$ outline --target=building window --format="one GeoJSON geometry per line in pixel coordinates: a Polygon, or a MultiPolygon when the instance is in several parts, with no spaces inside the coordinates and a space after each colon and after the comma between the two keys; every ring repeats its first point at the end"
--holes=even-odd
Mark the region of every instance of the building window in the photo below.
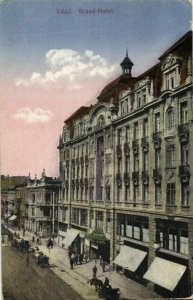
{"type": "Polygon", "coordinates": [[[121,186],[118,185],[117,188],[117,201],[119,202],[121,198],[121,186]]]}
{"type": "Polygon", "coordinates": [[[130,138],[130,128],[128,125],[125,129],[125,141],[126,143],[129,142],[130,138]]]}
{"type": "Polygon", "coordinates": [[[139,155],[138,154],[134,154],[134,161],[133,159],[134,165],[134,172],[139,172],[139,155]]]}
{"type": "Polygon", "coordinates": [[[117,234],[122,236],[125,237],[146,242],[149,242],[149,233],[148,222],[148,218],[139,216],[127,215],[119,214],[117,215],[118,225],[117,230],[117,234]]]}
{"type": "Polygon", "coordinates": [[[148,199],[149,189],[148,185],[144,184],[143,185],[142,187],[143,191],[142,189],[143,195],[143,200],[142,198],[143,204],[147,204],[148,203],[148,199]]]}
{"type": "Polygon", "coordinates": [[[138,123],[135,123],[134,126],[134,140],[138,139],[139,135],[139,128],[138,123]]]}
{"type": "Polygon", "coordinates": [[[92,185],[90,188],[90,200],[93,201],[94,199],[94,187],[92,185]]]}
{"type": "Polygon", "coordinates": [[[176,86],[176,72],[175,70],[169,73],[166,73],[165,76],[165,87],[167,90],[170,89],[174,89],[176,86]]]}
{"type": "Polygon", "coordinates": [[[134,201],[135,203],[138,202],[139,198],[139,187],[135,185],[134,186],[134,190],[133,188],[134,192],[134,201]]]}
{"type": "Polygon", "coordinates": [[[110,217],[110,213],[108,210],[106,213],[106,232],[109,233],[110,233],[111,223],[110,217]]]}
{"type": "Polygon", "coordinates": [[[161,185],[155,185],[155,204],[157,205],[161,205],[161,185]]]}
{"type": "Polygon", "coordinates": [[[85,226],[86,228],[87,224],[87,210],[85,209],[81,209],[81,226],[85,226]]]}
{"type": "Polygon", "coordinates": [[[99,211],[96,211],[96,228],[99,229],[103,229],[103,212],[99,211]]]}
{"type": "Polygon", "coordinates": [[[128,202],[129,200],[130,193],[130,189],[129,185],[125,185],[125,201],[128,202]]]}
{"type": "Polygon", "coordinates": [[[167,186],[167,190],[166,201],[168,206],[171,206],[175,205],[175,183],[168,183],[167,186]]]}
{"type": "Polygon", "coordinates": [[[107,185],[106,188],[106,201],[110,201],[111,195],[111,189],[110,185],[107,185]]]}
{"type": "Polygon", "coordinates": [[[188,143],[181,143],[181,164],[184,165],[188,165],[189,161],[189,147],[188,143]]]}
{"type": "Polygon", "coordinates": [[[156,113],[155,116],[155,132],[160,132],[160,113],[156,113]]]}
{"type": "Polygon", "coordinates": [[[148,156],[148,152],[143,152],[142,156],[143,154],[143,171],[146,171],[148,168],[149,163],[147,162],[149,161],[148,156]]]}
{"type": "Polygon", "coordinates": [[[170,145],[166,145],[166,168],[171,168],[175,167],[175,149],[173,144],[168,144],[170,145]]]}
{"type": "Polygon", "coordinates": [[[167,111],[166,117],[167,123],[167,129],[169,130],[173,129],[175,124],[174,115],[174,110],[173,108],[169,108],[167,111]]]}
{"type": "Polygon", "coordinates": [[[186,223],[180,222],[169,221],[161,220],[160,219],[156,221],[156,229],[158,242],[160,243],[161,248],[167,249],[168,250],[177,252],[185,254],[189,253],[188,247],[189,249],[188,242],[189,244],[188,237],[188,226],[186,223]]]}
{"type": "Polygon", "coordinates": [[[145,119],[143,122],[143,137],[147,137],[148,135],[148,119],[145,119]]]}
{"type": "Polygon", "coordinates": [[[160,149],[156,148],[155,151],[155,169],[159,169],[160,167],[160,149]]]}
{"type": "Polygon", "coordinates": [[[180,118],[181,124],[185,124],[188,123],[188,111],[187,102],[183,102],[182,104],[181,102],[180,111],[180,118]]]}
{"type": "Polygon", "coordinates": [[[121,129],[118,130],[117,141],[118,145],[122,144],[121,143],[121,129]]]}
{"type": "Polygon", "coordinates": [[[189,183],[181,183],[181,192],[182,206],[189,206],[189,183]]]}

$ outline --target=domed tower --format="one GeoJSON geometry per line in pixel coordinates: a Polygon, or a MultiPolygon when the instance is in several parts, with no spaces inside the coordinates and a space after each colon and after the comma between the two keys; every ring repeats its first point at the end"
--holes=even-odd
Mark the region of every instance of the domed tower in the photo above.
{"type": "Polygon", "coordinates": [[[124,74],[126,74],[130,77],[132,77],[131,70],[134,64],[132,62],[128,56],[128,52],[126,49],[126,55],[124,59],[121,63],[120,66],[122,67],[123,73],[124,74]]]}

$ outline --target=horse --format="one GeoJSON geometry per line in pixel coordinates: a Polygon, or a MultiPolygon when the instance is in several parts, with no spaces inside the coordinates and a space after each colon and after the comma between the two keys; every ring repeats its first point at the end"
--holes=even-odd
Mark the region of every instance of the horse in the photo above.
{"type": "Polygon", "coordinates": [[[93,284],[95,286],[95,290],[97,291],[101,289],[103,286],[103,282],[101,280],[94,277],[94,278],[91,279],[87,282],[90,283],[91,287],[93,284]]]}

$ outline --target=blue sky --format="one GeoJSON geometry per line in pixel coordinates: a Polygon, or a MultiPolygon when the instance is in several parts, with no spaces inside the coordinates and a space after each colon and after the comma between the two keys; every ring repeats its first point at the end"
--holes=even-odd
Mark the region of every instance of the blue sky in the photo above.
{"type": "Polygon", "coordinates": [[[70,48],[81,51],[86,49],[90,49],[95,51],[113,63],[120,61],[124,55],[126,47],[128,47],[129,55],[137,66],[143,59],[143,53],[146,57],[146,61],[154,59],[162,53],[168,45],[189,30],[191,15],[190,3],[184,0],[136,0],[126,1],[120,1],[3,1],[0,8],[1,12],[1,46],[0,51],[3,56],[4,67],[11,72],[29,72],[33,69],[35,64],[44,69],[44,53],[53,48],[70,48]],[[91,8],[113,9],[113,14],[80,14],[78,9],[93,9],[91,8]],[[69,7],[72,11],[72,15],[57,14],[57,9],[68,9],[69,7]]]}

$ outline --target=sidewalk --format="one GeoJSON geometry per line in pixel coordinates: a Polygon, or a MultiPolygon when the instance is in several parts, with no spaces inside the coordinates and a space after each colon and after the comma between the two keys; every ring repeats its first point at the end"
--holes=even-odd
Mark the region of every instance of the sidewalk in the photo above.
{"type": "MultiPolygon", "coordinates": [[[[56,244],[50,251],[47,247],[45,243],[45,239],[41,239],[42,244],[38,246],[41,251],[46,255],[50,257],[50,267],[52,271],[56,274],[70,286],[75,290],[86,300],[98,300],[98,293],[96,293],[94,287],[92,287],[88,284],[88,280],[92,278],[92,270],[95,263],[95,260],[79,265],[74,266],[74,269],[70,270],[70,265],[68,257],[68,251],[62,248],[56,244]]],[[[159,299],[159,296],[152,291],[134,281],[129,279],[115,271],[111,270],[110,266],[106,266],[106,270],[103,274],[102,267],[99,263],[99,260],[97,260],[97,277],[104,282],[106,276],[108,277],[110,284],[113,288],[119,288],[121,292],[120,299],[149,299],[159,299]]],[[[32,240],[32,233],[26,231],[24,239],[32,240]]],[[[20,233],[20,237],[23,238],[22,231],[17,231],[15,232],[20,233]]],[[[31,242],[32,247],[36,247],[36,244],[31,242]]],[[[13,228],[12,232],[14,233],[15,231],[13,228]]]]}

